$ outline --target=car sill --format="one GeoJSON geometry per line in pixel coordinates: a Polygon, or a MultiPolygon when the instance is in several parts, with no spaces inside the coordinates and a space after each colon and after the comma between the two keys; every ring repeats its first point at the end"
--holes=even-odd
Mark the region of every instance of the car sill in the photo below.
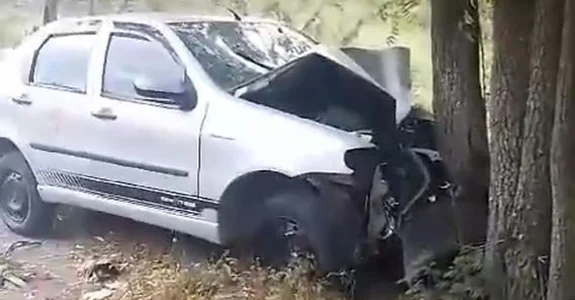
{"type": "Polygon", "coordinates": [[[203,220],[197,217],[176,214],[158,209],[143,206],[136,204],[118,201],[101,196],[87,193],[79,191],[75,191],[59,187],[40,185],[38,191],[42,199],[49,203],[56,203],[69,205],[102,212],[165,228],[188,234],[193,236],[216,244],[220,244],[217,224],[209,221],[203,220]]]}

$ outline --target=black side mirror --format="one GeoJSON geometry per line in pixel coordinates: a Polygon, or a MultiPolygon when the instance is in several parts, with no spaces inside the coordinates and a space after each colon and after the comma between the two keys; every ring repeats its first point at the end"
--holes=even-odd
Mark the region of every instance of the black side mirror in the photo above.
{"type": "Polygon", "coordinates": [[[184,79],[185,93],[178,95],[176,100],[179,104],[181,109],[185,111],[190,111],[194,109],[197,103],[197,93],[192,82],[191,81],[188,77],[189,76],[184,76],[184,79]]]}

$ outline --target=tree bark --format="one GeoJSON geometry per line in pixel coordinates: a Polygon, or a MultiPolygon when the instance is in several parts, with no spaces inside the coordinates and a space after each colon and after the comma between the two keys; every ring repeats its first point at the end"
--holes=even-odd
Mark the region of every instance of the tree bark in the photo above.
{"type": "Polygon", "coordinates": [[[56,20],[58,16],[58,9],[57,11],[58,5],[58,0],[45,0],[45,2],[43,12],[43,24],[46,24],[56,20]]]}
{"type": "Polygon", "coordinates": [[[551,253],[547,299],[560,300],[566,300],[575,299],[575,184],[575,156],[573,152],[575,148],[575,20],[575,2],[571,0],[566,0],[560,65],[558,74],[557,101],[555,109],[555,120],[552,137],[551,160],[551,171],[553,198],[552,235],[551,253]]]}
{"type": "Polygon", "coordinates": [[[460,242],[465,244],[481,242],[485,240],[487,224],[487,202],[489,182],[489,156],[486,129],[486,110],[481,90],[480,78],[479,35],[479,18],[476,0],[457,1],[445,0],[431,0],[432,18],[431,26],[433,69],[433,106],[437,123],[437,137],[440,152],[459,188],[455,204],[455,212],[460,242]]]}
{"type": "MultiPolygon", "coordinates": [[[[517,142],[512,149],[512,157],[507,157],[508,161],[499,161],[498,164],[511,163],[514,169],[507,169],[507,173],[499,174],[499,178],[493,182],[492,191],[498,210],[497,220],[492,220],[497,224],[491,224],[500,232],[494,232],[488,246],[488,255],[503,254],[504,268],[506,272],[505,299],[544,299],[548,266],[543,262],[549,251],[551,203],[551,194],[549,166],[551,135],[558,63],[560,51],[562,20],[564,0],[537,0],[533,11],[534,25],[529,48],[529,57],[522,63],[531,69],[525,74],[530,74],[526,102],[519,98],[512,99],[522,116],[516,112],[510,112],[514,122],[508,129],[512,132],[500,133],[501,125],[493,122],[494,145],[491,150],[501,158],[501,151],[507,141],[502,139],[506,134],[513,133],[512,141],[517,142]],[[503,238],[503,244],[497,244],[493,237],[503,238]],[[500,185],[506,181],[509,185],[500,185]]],[[[496,120],[505,122],[501,113],[494,112],[496,120]]],[[[525,75],[515,73],[523,80],[525,75]]],[[[501,257],[488,257],[493,260],[501,257]]],[[[507,80],[504,76],[498,80],[507,80]]]]}
{"type": "Polygon", "coordinates": [[[549,256],[551,224],[551,205],[552,201],[549,165],[552,127],[557,83],[557,73],[561,48],[561,31],[563,23],[563,11],[565,0],[537,0],[535,11],[535,21],[532,39],[530,64],[531,74],[523,132],[523,141],[520,170],[516,195],[511,213],[508,217],[508,238],[505,251],[505,257],[507,272],[507,291],[508,299],[545,299],[546,287],[548,272],[548,265],[545,259],[549,256]]]}
{"type": "Polygon", "coordinates": [[[526,102],[528,95],[529,77],[530,71],[529,67],[530,41],[532,33],[535,0],[499,0],[494,2],[493,15],[493,61],[491,79],[491,99],[487,102],[489,136],[490,164],[489,212],[487,241],[485,259],[485,268],[487,284],[493,298],[498,299],[505,299],[505,270],[503,262],[503,255],[504,245],[500,242],[508,240],[508,235],[506,218],[510,214],[518,183],[522,148],[523,118],[525,114],[526,102]]]}
{"type": "Polygon", "coordinates": [[[97,0],[88,0],[88,15],[93,16],[91,15],[95,15],[95,1],[97,0]]]}

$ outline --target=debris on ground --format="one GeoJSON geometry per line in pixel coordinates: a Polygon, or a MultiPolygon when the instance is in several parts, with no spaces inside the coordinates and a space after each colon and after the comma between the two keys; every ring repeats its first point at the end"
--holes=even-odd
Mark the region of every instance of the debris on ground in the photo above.
{"type": "Polygon", "coordinates": [[[102,300],[110,298],[114,293],[114,290],[113,290],[105,288],[100,290],[86,293],[82,296],[81,300],[102,300]]]}
{"type": "Polygon", "coordinates": [[[10,257],[14,251],[20,248],[34,246],[38,246],[42,244],[40,242],[30,241],[18,241],[8,246],[5,251],[0,254],[0,289],[20,289],[26,286],[28,280],[30,280],[32,275],[25,272],[20,265],[10,260],[10,257]]]}
{"type": "Polygon", "coordinates": [[[128,262],[118,255],[116,256],[112,256],[96,259],[90,259],[86,261],[80,266],[79,273],[81,277],[85,279],[89,282],[103,282],[117,279],[128,267],[128,262]]]}

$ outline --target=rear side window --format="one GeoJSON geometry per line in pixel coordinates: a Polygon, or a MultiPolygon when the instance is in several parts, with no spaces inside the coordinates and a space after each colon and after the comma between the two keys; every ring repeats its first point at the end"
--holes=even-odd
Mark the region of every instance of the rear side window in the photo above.
{"type": "Polygon", "coordinates": [[[87,88],[87,80],[89,60],[95,40],[95,34],[70,34],[72,35],[53,36],[49,38],[39,50],[35,59],[34,70],[32,78],[32,82],[37,85],[62,89],[75,92],[85,93],[87,88]]]}

